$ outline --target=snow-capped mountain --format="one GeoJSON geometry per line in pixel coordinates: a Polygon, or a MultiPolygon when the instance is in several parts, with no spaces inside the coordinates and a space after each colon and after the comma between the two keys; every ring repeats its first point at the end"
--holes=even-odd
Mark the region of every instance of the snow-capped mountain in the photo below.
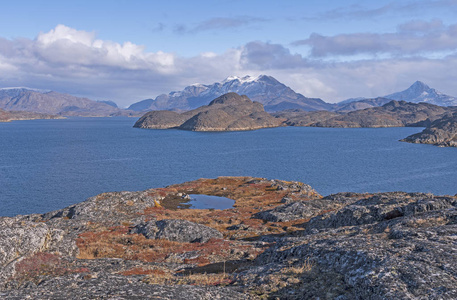
{"type": "Polygon", "coordinates": [[[443,106],[457,106],[457,98],[450,96],[444,94],[430,87],[421,81],[417,81],[407,89],[403,91],[384,96],[384,98],[387,98],[395,100],[404,100],[404,101],[417,103],[422,102],[443,106]]]}
{"type": "Polygon", "coordinates": [[[190,110],[207,104],[214,99],[226,93],[233,92],[243,95],[247,95],[251,100],[262,103],[267,111],[277,111],[287,109],[301,109],[310,111],[315,110],[327,110],[332,108],[332,104],[327,103],[320,99],[316,98],[308,98],[294,91],[271,76],[261,75],[257,77],[247,76],[243,77],[231,76],[222,81],[208,85],[200,84],[194,84],[185,88],[181,91],[170,92],[168,95],[164,94],[159,96],[154,99],[148,99],[132,104],[128,109],[137,111],[160,110],[190,110]]]}

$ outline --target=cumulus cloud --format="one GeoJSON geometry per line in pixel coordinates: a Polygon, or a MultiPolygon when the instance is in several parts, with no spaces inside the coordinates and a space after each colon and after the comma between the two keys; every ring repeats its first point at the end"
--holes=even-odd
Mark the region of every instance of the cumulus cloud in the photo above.
{"type": "Polygon", "coordinates": [[[369,54],[373,55],[382,54],[386,54],[398,56],[406,56],[421,53],[431,53],[445,51],[455,51],[457,48],[457,23],[449,26],[444,26],[440,20],[434,20],[429,22],[423,21],[412,21],[398,26],[397,32],[380,34],[378,33],[364,33],[342,34],[331,36],[325,36],[314,33],[307,39],[295,41],[292,45],[305,45],[310,47],[312,56],[319,57],[323,57],[335,55],[346,55],[369,54]]]}
{"type": "Polygon", "coordinates": [[[97,66],[119,67],[127,69],[148,69],[155,68],[157,71],[166,72],[172,71],[174,66],[174,55],[161,52],[151,53],[145,53],[145,46],[136,45],[130,42],[126,42],[122,44],[96,39],[94,33],[78,30],[59,24],[56,28],[46,33],[40,33],[37,37],[33,46],[34,53],[50,64],[69,64],[87,66],[97,66]]]}

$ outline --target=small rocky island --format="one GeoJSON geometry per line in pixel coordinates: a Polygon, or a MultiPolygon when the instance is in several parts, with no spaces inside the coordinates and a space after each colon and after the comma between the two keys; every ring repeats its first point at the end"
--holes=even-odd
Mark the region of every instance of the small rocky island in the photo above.
{"type": "Polygon", "coordinates": [[[5,299],[283,299],[457,299],[457,293],[457,197],[405,192],[375,193],[340,193],[322,197],[311,187],[303,183],[247,177],[221,177],[214,179],[203,179],[145,191],[104,193],[63,209],[42,214],[0,218],[0,296],[5,299]],[[187,200],[189,194],[201,194],[227,197],[236,200],[233,208],[223,210],[203,209],[179,209],[177,204],[187,200]]]}
{"type": "Polygon", "coordinates": [[[235,93],[227,93],[213,100],[208,105],[202,106],[196,109],[181,113],[170,111],[152,111],[145,114],[135,123],[134,127],[140,128],[159,129],[170,129],[174,128],[178,129],[196,131],[227,131],[250,130],[272,127],[282,126],[283,120],[273,117],[265,111],[261,103],[251,101],[246,95],[241,96],[235,93]]]}

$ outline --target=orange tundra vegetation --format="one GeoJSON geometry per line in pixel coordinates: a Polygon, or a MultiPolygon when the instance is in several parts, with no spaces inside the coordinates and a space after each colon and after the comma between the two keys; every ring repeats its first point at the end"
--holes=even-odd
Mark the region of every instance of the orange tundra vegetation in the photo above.
{"type": "MultiPolygon", "coordinates": [[[[162,199],[158,205],[145,208],[142,214],[145,220],[181,219],[212,227],[223,234],[224,239],[212,239],[205,243],[184,243],[160,239],[148,239],[140,234],[128,234],[134,225],[124,221],[121,226],[105,227],[101,224],[90,224],[90,230],[79,235],[77,242],[79,250],[78,259],[117,258],[132,260],[137,260],[150,263],[162,263],[167,262],[191,264],[201,268],[215,266],[220,273],[225,267],[232,271],[237,269],[236,260],[243,264],[264,251],[268,244],[261,247],[253,245],[252,241],[262,235],[290,233],[302,229],[299,225],[305,223],[304,219],[288,222],[269,222],[253,218],[253,215],[260,211],[273,208],[282,204],[281,199],[286,196],[293,199],[295,196],[292,190],[283,189],[267,180],[248,177],[220,177],[216,179],[203,179],[170,186],[165,188],[151,190],[151,196],[159,195],[162,199]],[[177,205],[183,202],[181,194],[202,194],[226,197],[235,200],[234,208],[224,210],[202,209],[179,209],[177,205]],[[186,257],[181,254],[193,252],[199,253],[194,257],[186,257]]],[[[166,276],[170,281],[173,277],[171,271],[165,267],[155,267],[151,269],[136,267],[121,274],[126,275],[139,275],[150,274],[156,276],[166,276]]],[[[315,193],[309,193],[308,199],[314,199],[322,197],[315,193]]],[[[285,185],[290,183],[283,181],[277,181],[285,185]]],[[[301,193],[300,200],[306,200],[301,193]]]]}

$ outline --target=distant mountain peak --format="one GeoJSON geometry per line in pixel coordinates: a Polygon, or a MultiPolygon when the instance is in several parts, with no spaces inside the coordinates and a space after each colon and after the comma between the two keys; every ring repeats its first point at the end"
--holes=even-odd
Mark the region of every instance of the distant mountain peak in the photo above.
{"type": "Polygon", "coordinates": [[[415,81],[410,87],[411,88],[421,88],[425,90],[431,88],[428,85],[423,82],[418,80],[419,81],[415,81]]]}
{"type": "Polygon", "coordinates": [[[265,76],[263,75],[261,75],[256,77],[248,75],[247,75],[243,77],[233,76],[229,76],[221,82],[224,83],[235,81],[239,81],[241,84],[246,83],[258,81],[261,76],[265,76]]]}
{"type": "Polygon", "coordinates": [[[403,91],[391,94],[384,96],[386,98],[397,100],[402,100],[415,103],[424,102],[442,106],[453,106],[457,105],[457,99],[454,97],[446,95],[430,87],[426,84],[421,81],[415,81],[410,87],[403,91]]]}

